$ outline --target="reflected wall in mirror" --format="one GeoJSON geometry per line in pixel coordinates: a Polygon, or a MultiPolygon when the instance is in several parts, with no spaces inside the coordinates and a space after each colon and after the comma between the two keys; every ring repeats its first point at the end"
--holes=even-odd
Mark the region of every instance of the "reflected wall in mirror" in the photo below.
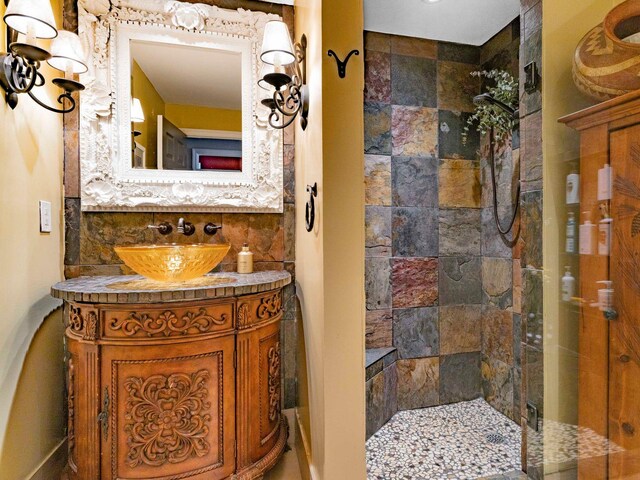
{"type": "Polygon", "coordinates": [[[266,23],[280,16],[241,9],[229,10],[209,5],[157,0],[121,0],[109,4],[80,1],[78,5],[80,35],[90,56],[89,82],[81,103],[80,133],[81,205],[83,211],[132,211],[283,212],[283,167],[282,132],[268,125],[269,110],[260,103],[261,97],[257,83],[261,66],[259,55],[266,23]]]}
{"type": "Polygon", "coordinates": [[[175,170],[214,171],[242,171],[242,56],[240,52],[199,48],[182,45],[130,40],[131,96],[140,103],[142,115],[135,116],[132,109],[132,134],[134,143],[133,168],[175,170]],[[141,152],[136,155],[136,148],[141,152]]]}

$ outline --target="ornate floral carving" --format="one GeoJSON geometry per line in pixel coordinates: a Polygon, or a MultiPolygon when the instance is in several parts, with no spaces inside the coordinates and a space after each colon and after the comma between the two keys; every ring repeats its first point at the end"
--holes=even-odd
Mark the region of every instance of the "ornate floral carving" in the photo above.
{"type": "Polygon", "coordinates": [[[82,210],[128,210],[144,208],[182,211],[237,211],[282,212],[282,132],[268,127],[266,119],[270,111],[260,104],[261,94],[257,83],[260,67],[259,54],[265,23],[280,16],[240,9],[230,10],[200,3],[156,0],[78,0],[79,34],[89,55],[89,71],[85,76],[86,89],[81,95],[80,140],[82,210]],[[229,38],[245,41],[252,65],[246,83],[247,96],[241,108],[249,113],[243,121],[243,131],[250,132],[242,140],[247,152],[245,156],[250,163],[246,176],[236,182],[196,174],[189,176],[187,172],[174,182],[161,179],[152,171],[131,172],[128,151],[130,141],[127,122],[130,98],[118,93],[127,91],[129,61],[124,51],[133,25],[141,32],[149,32],[148,27],[165,28],[167,35],[176,38],[188,32],[197,32],[204,41],[218,42],[229,38]]]}
{"type": "Polygon", "coordinates": [[[172,311],[168,310],[161,313],[156,317],[145,313],[132,312],[124,319],[113,318],[109,324],[110,328],[114,330],[122,330],[123,334],[127,336],[132,336],[140,331],[144,331],[149,337],[161,335],[167,336],[178,335],[187,335],[190,331],[194,329],[198,332],[202,333],[206,332],[215,325],[224,325],[227,321],[227,314],[222,314],[220,318],[216,318],[208,313],[205,308],[200,308],[197,312],[189,311],[179,317],[172,311]]]}
{"type": "Polygon", "coordinates": [[[243,303],[239,306],[238,311],[238,322],[240,327],[242,327],[248,325],[251,319],[250,309],[249,304],[245,303],[243,303]]]}
{"type": "Polygon", "coordinates": [[[257,313],[258,318],[262,320],[270,318],[276,315],[281,311],[282,307],[282,295],[280,290],[278,292],[269,297],[262,298],[261,302],[258,308],[257,313]]]}
{"type": "Polygon", "coordinates": [[[269,420],[273,422],[279,419],[280,413],[280,344],[278,341],[274,346],[269,349],[268,354],[269,367],[268,372],[269,416],[269,420]]]}
{"type": "Polygon", "coordinates": [[[162,375],[154,375],[145,379],[140,377],[130,377],[125,380],[124,387],[128,394],[125,406],[125,429],[129,449],[126,458],[128,465],[132,468],[142,464],[153,466],[160,466],[166,463],[180,463],[194,456],[201,457],[209,453],[210,445],[206,438],[209,432],[210,412],[211,404],[207,400],[208,392],[206,384],[210,378],[209,372],[203,369],[191,374],[177,373],[168,376],[162,375]]]}
{"type": "Polygon", "coordinates": [[[69,320],[68,325],[70,330],[74,333],[82,336],[83,340],[94,340],[97,338],[98,322],[98,318],[96,312],[92,310],[83,315],[80,307],[70,305],[69,310],[69,320]]]}

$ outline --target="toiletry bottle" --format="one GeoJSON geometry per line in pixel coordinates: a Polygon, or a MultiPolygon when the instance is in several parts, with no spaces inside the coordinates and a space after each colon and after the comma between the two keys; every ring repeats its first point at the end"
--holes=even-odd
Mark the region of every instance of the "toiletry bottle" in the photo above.
{"type": "Polygon", "coordinates": [[[245,243],[240,251],[237,256],[237,272],[241,274],[247,274],[253,272],[253,253],[249,251],[248,243],[245,243]]]}
{"type": "Polygon", "coordinates": [[[585,255],[589,255],[594,253],[594,240],[593,240],[595,229],[595,225],[591,223],[590,218],[589,212],[583,212],[583,214],[585,221],[579,228],[579,253],[585,255]]]}
{"type": "Polygon", "coordinates": [[[566,253],[576,253],[576,221],[574,212],[568,212],[568,218],[566,228],[566,245],[565,249],[566,253]]]}
{"type": "Polygon", "coordinates": [[[597,292],[598,292],[598,306],[600,311],[606,311],[612,308],[613,304],[613,296],[612,281],[598,281],[595,283],[599,284],[604,285],[604,288],[599,288],[597,292]]]}
{"type": "Polygon", "coordinates": [[[610,251],[611,239],[611,224],[612,220],[609,215],[607,206],[604,202],[599,206],[601,214],[601,219],[598,226],[598,255],[609,255],[610,251]]]}
{"type": "Polygon", "coordinates": [[[567,177],[566,182],[566,204],[570,205],[579,203],[579,175],[576,171],[572,171],[567,177]]]}
{"type": "Polygon", "coordinates": [[[609,164],[605,164],[602,168],[598,170],[597,198],[599,200],[609,200],[611,197],[611,168],[609,164]]]}
{"type": "Polygon", "coordinates": [[[570,302],[575,293],[575,279],[572,275],[570,271],[570,266],[565,266],[566,270],[565,274],[562,278],[562,300],[566,302],[570,302]]]}

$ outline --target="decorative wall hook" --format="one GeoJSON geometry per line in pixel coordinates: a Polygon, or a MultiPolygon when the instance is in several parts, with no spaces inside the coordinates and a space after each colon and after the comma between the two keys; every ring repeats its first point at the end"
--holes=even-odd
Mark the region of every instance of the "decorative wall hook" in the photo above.
{"type": "Polygon", "coordinates": [[[317,182],[312,185],[307,185],[306,190],[309,194],[309,199],[306,203],[305,215],[306,229],[310,233],[313,229],[315,221],[315,204],[314,197],[317,197],[317,182]]]}
{"type": "Polygon", "coordinates": [[[359,55],[359,50],[355,49],[349,52],[349,53],[343,62],[342,62],[334,51],[330,49],[328,52],[328,57],[334,57],[336,61],[338,69],[338,74],[340,78],[345,78],[346,74],[346,67],[352,55],[359,55]]]}

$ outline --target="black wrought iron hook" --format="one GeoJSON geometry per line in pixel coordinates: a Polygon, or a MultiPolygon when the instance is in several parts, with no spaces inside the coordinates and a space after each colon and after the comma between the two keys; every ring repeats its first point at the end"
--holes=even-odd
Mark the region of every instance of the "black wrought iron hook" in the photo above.
{"type": "Polygon", "coordinates": [[[315,221],[315,203],[314,199],[317,195],[317,182],[312,185],[307,185],[306,190],[309,194],[309,200],[306,202],[305,215],[306,230],[310,233],[313,229],[315,221]]]}
{"type": "Polygon", "coordinates": [[[336,53],[331,49],[327,51],[329,57],[334,57],[336,61],[338,69],[338,74],[340,78],[345,78],[346,74],[346,67],[352,55],[359,55],[359,50],[355,49],[349,52],[347,56],[344,61],[340,60],[336,53]]]}

